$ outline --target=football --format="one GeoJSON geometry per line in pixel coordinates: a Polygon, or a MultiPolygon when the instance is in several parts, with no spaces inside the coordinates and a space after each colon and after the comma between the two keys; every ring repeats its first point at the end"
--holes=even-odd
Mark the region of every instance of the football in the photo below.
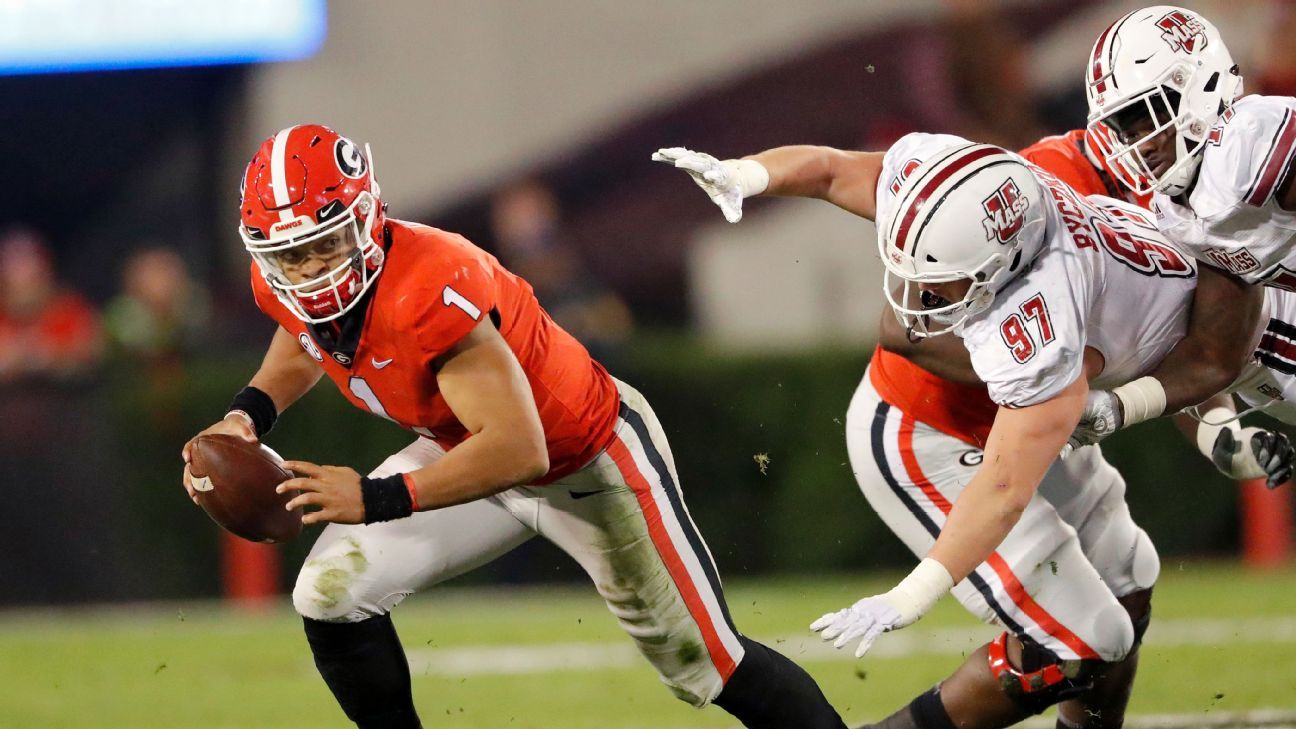
{"type": "Polygon", "coordinates": [[[275,493],[275,486],[294,476],[281,466],[282,458],[263,445],[251,443],[231,435],[214,434],[197,437],[191,449],[190,471],[199,504],[216,523],[235,535],[254,542],[279,543],[290,541],[301,533],[302,509],[286,510],[284,505],[299,492],[275,493]]]}

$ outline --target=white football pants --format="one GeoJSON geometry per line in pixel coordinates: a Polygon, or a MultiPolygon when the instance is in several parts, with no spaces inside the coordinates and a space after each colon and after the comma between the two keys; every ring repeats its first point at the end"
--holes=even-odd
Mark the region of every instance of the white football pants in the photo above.
{"type": "MultiPolygon", "coordinates": [[[[1054,462],[1019,521],[993,555],[953,589],[954,596],[973,614],[1050,650],[1063,660],[1083,658],[1117,662],[1130,651],[1133,641],[1133,625],[1116,598],[1153,585],[1159,573],[1159,560],[1150,539],[1134,522],[1124,501],[1125,484],[1118,471],[1104,460],[1100,448],[1092,445],[1054,462]]],[[[953,502],[980,465],[983,451],[918,421],[880,398],[866,374],[848,409],[847,443],[852,466],[860,487],[873,509],[916,556],[925,556],[932,547],[953,502]]]]}
{"type": "MultiPolygon", "coordinates": [[[[481,500],[372,525],[327,525],[301,569],[292,597],[298,613],[315,620],[353,622],[388,612],[406,596],[461,574],[495,559],[536,535],[543,535],[574,558],[586,571],[621,626],[678,697],[700,707],[715,698],[745,653],[729,615],[713,560],[685,506],[669,445],[662,429],[644,397],[620,381],[621,410],[613,443],[585,468],[559,482],[543,486],[520,486],[481,500]]],[[[445,454],[433,440],[421,438],[383,462],[370,476],[377,477],[416,470],[445,454]]]]}

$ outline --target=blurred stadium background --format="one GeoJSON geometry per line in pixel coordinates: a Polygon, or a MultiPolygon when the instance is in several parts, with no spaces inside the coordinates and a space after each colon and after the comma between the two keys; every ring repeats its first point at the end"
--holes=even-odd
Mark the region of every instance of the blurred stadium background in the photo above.
{"type": "MultiPolygon", "coordinates": [[[[691,509],[729,583],[737,623],[803,661],[851,722],[877,718],[940,678],[987,632],[949,604],[860,663],[824,652],[804,631],[809,620],[886,584],[913,559],[870,512],[848,470],[841,420],[871,351],[881,306],[872,226],[817,202],[753,200],[741,225],[731,227],[688,181],[647,159],[658,146],[687,146],[727,158],[790,142],[879,150],[908,130],[947,131],[1015,148],[1084,123],[1081,71],[1092,40],[1110,20],[1143,3],[961,0],[453,1],[233,0],[0,0],[0,126],[8,181],[0,208],[0,727],[313,727],[345,724],[315,671],[284,594],[316,531],[279,550],[229,540],[182,493],[178,454],[184,440],[213,420],[252,373],[273,328],[250,301],[247,260],[235,232],[237,177],[258,141],[289,123],[320,121],[371,147],[391,214],[464,233],[535,284],[543,304],[617,374],[650,397],[671,439],[691,509]]],[[[1291,725],[1296,704],[1296,578],[1290,558],[1291,486],[1269,495],[1229,484],[1166,424],[1148,424],[1120,436],[1107,449],[1130,483],[1130,505],[1161,550],[1164,574],[1134,707],[1143,725],[1291,725]]],[[[721,727],[726,716],[677,705],[632,654],[579,572],[559,551],[538,541],[397,611],[429,727],[721,727]]],[[[325,384],[285,415],[267,442],[286,455],[366,470],[409,440],[401,430],[348,408],[325,384]]],[[[1186,2],[1218,23],[1253,92],[1296,93],[1296,7],[1278,0],[1186,2]]]]}

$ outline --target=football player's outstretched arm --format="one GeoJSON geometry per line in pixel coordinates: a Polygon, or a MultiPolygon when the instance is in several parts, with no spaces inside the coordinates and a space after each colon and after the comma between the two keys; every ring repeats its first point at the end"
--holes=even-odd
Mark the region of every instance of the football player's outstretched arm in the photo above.
{"type": "Polygon", "coordinates": [[[1066,442],[1083,408],[1088,388],[1082,376],[1055,397],[1042,403],[1018,409],[1001,408],[991,431],[981,467],[956,500],[932,550],[909,575],[888,593],[864,598],[849,607],[823,616],[809,626],[839,648],[854,640],[861,640],[855,654],[862,657],[880,633],[905,627],[916,621],[959,581],[989,557],[1020,518],[1048,468],[1066,442]]]}
{"type": "Polygon", "coordinates": [[[432,464],[411,473],[419,509],[434,509],[475,500],[539,478],[549,471],[548,453],[544,432],[529,382],[511,349],[487,316],[442,358],[437,375],[439,389],[455,416],[472,435],[432,464]]]}
{"type": "Polygon", "coordinates": [[[1263,286],[1251,286],[1234,276],[1207,265],[1201,265],[1191,311],[1188,332],[1151,374],[1160,382],[1166,393],[1166,411],[1172,413],[1203,402],[1230,385],[1238,376],[1251,354],[1250,347],[1263,303],[1263,286]]]}
{"type": "Polygon", "coordinates": [[[822,199],[857,215],[874,221],[876,215],[876,189],[883,165],[884,153],[847,151],[818,146],[789,146],[776,148],[745,158],[759,163],[768,171],[769,183],[763,194],[770,195],[806,197],[822,199]]]}
{"type": "Polygon", "coordinates": [[[652,160],[666,163],[685,171],[720,208],[729,222],[738,222],[742,215],[742,200],[759,194],[818,198],[832,203],[846,210],[871,220],[876,217],[876,188],[885,153],[847,151],[821,146],[787,146],[775,148],[737,160],[720,160],[710,155],[683,148],[664,148],[653,154],[652,160]]]}
{"type": "Polygon", "coordinates": [[[983,382],[976,374],[971,364],[970,356],[961,339],[952,336],[926,337],[915,340],[910,338],[907,331],[900,324],[893,312],[889,308],[882,313],[879,329],[879,343],[883,349],[902,356],[926,370],[944,379],[964,385],[983,386],[983,382]]]}

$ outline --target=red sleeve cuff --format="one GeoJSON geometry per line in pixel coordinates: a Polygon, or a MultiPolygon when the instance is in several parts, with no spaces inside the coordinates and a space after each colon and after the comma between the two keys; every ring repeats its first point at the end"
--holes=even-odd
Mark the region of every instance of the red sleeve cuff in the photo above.
{"type": "Polygon", "coordinates": [[[411,474],[407,472],[402,474],[402,478],[410,497],[412,510],[416,512],[421,510],[418,500],[416,486],[411,474]]]}

